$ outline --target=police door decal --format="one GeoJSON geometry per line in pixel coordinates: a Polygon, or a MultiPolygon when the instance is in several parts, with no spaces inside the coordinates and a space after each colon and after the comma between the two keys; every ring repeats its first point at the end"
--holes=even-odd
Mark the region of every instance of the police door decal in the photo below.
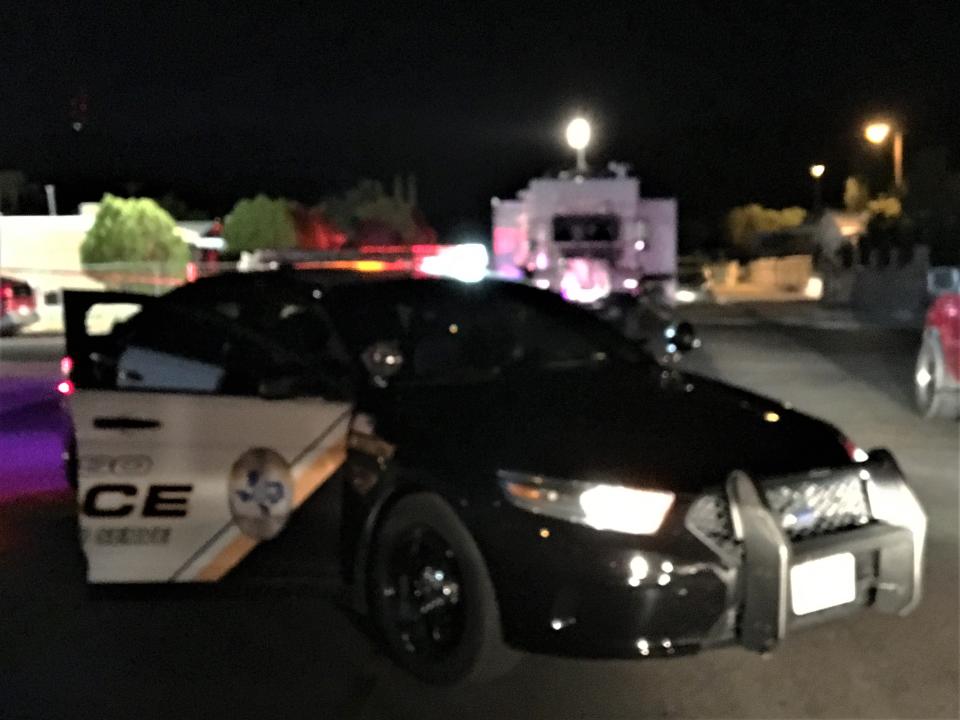
{"type": "Polygon", "coordinates": [[[292,513],[344,464],[347,456],[346,432],[349,421],[349,411],[339,419],[292,468],[287,468],[279,454],[258,448],[247,453],[237,462],[231,475],[231,494],[237,491],[239,498],[230,500],[233,519],[213,540],[190,560],[171,580],[207,582],[217,581],[225,575],[263,540],[268,540],[278,534],[292,513]],[[250,492],[251,469],[259,489],[250,492]],[[247,488],[241,478],[245,475],[247,488]]]}
{"type": "Polygon", "coordinates": [[[101,391],[80,391],[71,399],[79,454],[78,493],[81,533],[90,583],[115,583],[217,581],[261,542],[267,542],[281,532],[297,508],[336,471],[346,458],[346,439],[351,411],[350,404],[314,398],[271,400],[249,397],[101,391]],[[128,419],[133,422],[103,423],[103,417],[128,419]]]}
{"type": "Polygon", "coordinates": [[[277,535],[284,526],[292,510],[293,481],[289,466],[279,453],[267,448],[257,448],[244,453],[231,469],[228,482],[228,498],[233,521],[244,535],[259,540],[268,540],[277,535]]]}

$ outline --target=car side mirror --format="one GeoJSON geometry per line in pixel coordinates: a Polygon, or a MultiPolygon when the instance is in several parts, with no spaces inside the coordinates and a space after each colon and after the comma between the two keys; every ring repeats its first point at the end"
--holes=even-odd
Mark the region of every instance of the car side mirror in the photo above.
{"type": "Polygon", "coordinates": [[[681,322],[669,325],[666,329],[664,334],[666,342],[666,349],[668,354],[675,355],[686,353],[701,346],[701,340],[697,335],[692,325],[686,321],[681,322]]]}
{"type": "Polygon", "coordinates": [[[366,348],[361,355],[361,361],[371,377],[374,384],[382,388],[387,386],[388,382],[400,372],[404,359],[399,347],[399,343],[394,341],[379,341],[366,348]]]}

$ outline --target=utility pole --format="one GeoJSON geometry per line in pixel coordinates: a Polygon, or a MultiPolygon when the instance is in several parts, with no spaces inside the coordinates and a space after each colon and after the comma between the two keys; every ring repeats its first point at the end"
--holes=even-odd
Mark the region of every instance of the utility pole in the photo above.
{"type": "Polygon", "coordinates": [[[52,216],[57,216],[57,210],[55,186],[52,184],[45,184],[44,188],[45,188],[48,210],[48,214],[52,216]]]}
{"type": "Polygon", "coordinates": [[[810,165],[809,172],[813,180],[814,185],[813,210],[814,214],[819,215],[822,207],[821,179],[825,172],[825,165],[821,164],[810,165]]]}

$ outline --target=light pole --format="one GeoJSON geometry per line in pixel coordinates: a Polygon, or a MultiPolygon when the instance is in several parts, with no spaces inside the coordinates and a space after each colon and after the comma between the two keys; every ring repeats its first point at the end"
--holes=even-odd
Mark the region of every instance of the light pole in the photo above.
{"type": "Polygon", "coordinates": [[[814,187],[814,194],[813,209],[814,213],[819,213],[821,208],[822,201],[821,188],[821,179],[824,174],[826,169],[824,164],[814,164],[809,167],[809,171],[810,175],[813,179],[814,187]]]}
{"type": "Polygon", "coordinates": [[[875,121],[866,125],[864,129],[864,136],[871,143],[875,145],[882,145],[892,133],[893,137],[892,149],[893,153],[894,177],[894,186],[898,192],[903,190],[903,131],[899,127],[895,127],[885,121],[875,121]]]}
{"type": "Polygon", "coordinates": [[[569,146],[576,151],[577,171],[584,174],[587,170],[585,156],[585,150],[591,139],[591,127],[588,121],[582,117],[576,117],[570,121],[566,128],[566,140],[569,146]]]}

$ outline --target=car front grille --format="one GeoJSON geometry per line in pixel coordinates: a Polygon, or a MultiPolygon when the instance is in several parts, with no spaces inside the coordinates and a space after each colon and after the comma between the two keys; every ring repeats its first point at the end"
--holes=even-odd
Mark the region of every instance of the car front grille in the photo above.
{"type": "MultiPolygon", "coordinates": [[[[780,523],[788,539],[793,542],[854,528],[867,524],[872,520],[863,483],[855,471],[828,477],[793,479],[775,479],[762,484],[762,491],[767,504],[780,523]]],[[[740,543],[735,536],[728,499],[723,490],[703,494],[693,502],[686,515],[687,527],[703,542],[723,555],[738,555],[740,543]]]]}
{"type": "Polygon", "coordinates": [[[811,537],[823,535],[864,525],[870,522],[871,517],[863,483],[854,471],[836,477],[807,479],[786,483],[776,483],[764,486],[764,494],[770,508],[780,518],[782,527],[789,538],[795,542],[811,537]]]}

